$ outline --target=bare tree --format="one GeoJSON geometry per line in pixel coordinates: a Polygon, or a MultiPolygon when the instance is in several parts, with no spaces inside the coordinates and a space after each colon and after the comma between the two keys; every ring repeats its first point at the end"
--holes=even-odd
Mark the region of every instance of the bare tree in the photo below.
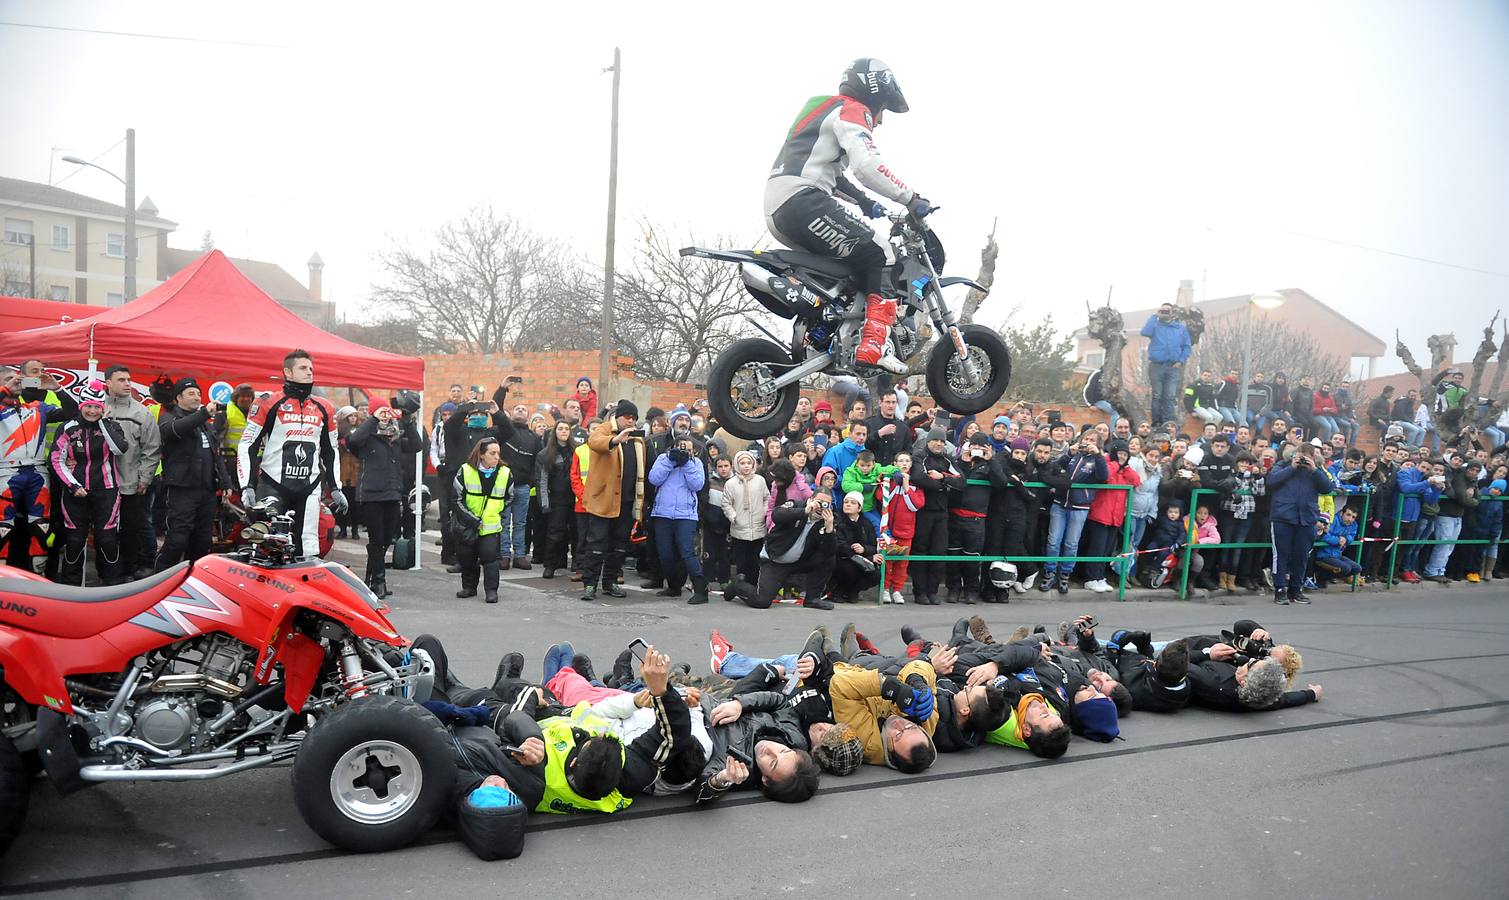
{"type": "MultiPolygon", "coordinates": [[[[1295,330],[1275,319],[1253,317],[1252,322],[1251,371],[1270,375],[1276,371],[1285,371],[1293,382],[1296,375],[1308,374],[1315,378],[1317,385],[1324,380],[1334,383],[1346,377],[1349,362],[1327,352],[1321,342],[1309,334],[1295,330]]],[[[1191,368],[1208,369],[1220,375],[1232,370],[1240,372],[1247,335],[1245,317],[1236,316],[1217,320],[1208,328],[1191,361],[1191,368]]]]}
{"type": "Polygon", "coordinates": [[[576,263],[560,243],[536,232],[509,215],[483,205],[444,225],[434,234],[431,249],[417,250],[399,245],[379,255],[378,264],[384,280],[373,295],[383,319],[411,322],[417,330],[422,350],[489,352],[514,348],[527,320],[561,300],[563,284],[571,281],[576,263]]]}
{"type": "MultiPolygon", "coordinates": [[[[963,324],[971,323],[994,283],[994,276],[1000,248],[995,239],[995,224],[981,252],[981,263],[974,281],[985,288],[985,292],[971,288],[966,295],[959,313],[959,321],[963,324]]],[[[943,337],[934,333],[930,324],[924,321],[918,333],[919,342],[916,348],[904,361],[908,366],[907,378],[923,375],[935,344],[943,337]]],[[[1021,309],[1019,305],[1011,310],[1006,317],[1007,321],[1021,309]]],[[[1004,332],[1006,326],[1004,321],[996,330],[1004,332]]]]}
{"type": "MultiPolygon", "coordinates": [[[[685,242],[641,219],[631,266],[620,274],[615,312],[615,339],[619,347],[634,356],[636,373],[652,378],[684,382],[705,373],[715,356],[734,340],[749,334],[748,322],[763,310],[743,286],[738,268],[723,262],[679,255],[680,247],[699,242],[689,234],[685,242]]],[[[727,236],[712,237],[712,246],[746,246],[727,236]]]]}
{"type": "Polygon", "coordinates": [[[1135,422],[1140,418],[1133,413],[1134,408],[1147,408],[1143,405],[1135,404],[1136,397],[1128,390],[1128,373],[1123,371],[1124,350],[1126,343],[1125,329],[1123,316],[1108,304],[1090,312],[1088,327],[1089,336],[1100,342],[1103,348],[1100,388],[1104,397],[1117,411],[1119,416],[1135,422]]]}

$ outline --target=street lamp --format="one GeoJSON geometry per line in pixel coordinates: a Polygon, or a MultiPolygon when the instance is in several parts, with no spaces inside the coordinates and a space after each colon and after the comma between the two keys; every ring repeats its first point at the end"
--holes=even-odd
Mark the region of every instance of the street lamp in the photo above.
{"type": "Polygon", "coordinates": [[[1253,330],[1252,319],[1252,309],[1256,307],[1266,310],[1272,310],[1282,306],[1285,301],[1283,296],[1276,292],[1264,292],[1251,295],[1246,306],[1246,319],[1240,393],[1239,424],[1247,424],[1248,400],[1248,387],[1250,376],[1250,362],[1253,330]]]}
{"type": "Polygon", "coordinates": [[[63,156],[63,161],[72,164],[94,168],[104,172],[122,183],[125,188],[124,221],[125,232],[124,299],[127,303],[136,298],[136,261],[135,210],[134,129],[126,129],[126,173],[124,178],[101,166],[75,156],[63,156]]]}

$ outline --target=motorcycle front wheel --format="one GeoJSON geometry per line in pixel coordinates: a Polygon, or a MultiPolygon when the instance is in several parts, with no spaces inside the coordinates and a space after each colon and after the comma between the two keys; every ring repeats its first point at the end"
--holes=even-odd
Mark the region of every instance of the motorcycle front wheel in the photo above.
{"type": "Polygon", "coordinates": [[[1010,382],[1011,364],[1009,350],[999,333],[985,326],[971,324],[959,326],[975,371],[973,378],[966,372],[953,343],[946,334],[931,350],[925,376],[929,394],[938,405],[953,414],[968,415],[980,413],[994,406],[1004,394],[1010,382]]]}
{"type": "Polygon", "coordinates": [[[721,427],[738,437],[755,440],[779,433],[795,412],[801,390],[798,382],[779,389],[772,388],[769,383],[794,364],[786,350],[770,341],[758,338],[749,338],[734,342],[715,359],[708,380],[708,400],[713,417],[721,427]]]}

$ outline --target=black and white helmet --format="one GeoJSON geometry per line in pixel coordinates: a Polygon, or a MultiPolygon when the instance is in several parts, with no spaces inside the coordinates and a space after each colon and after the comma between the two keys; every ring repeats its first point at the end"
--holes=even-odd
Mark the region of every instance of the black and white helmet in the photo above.
{"type": "Polygon", "coordinates": [[[896,113],[906,113],[909,108],[893,72],[882,60],[871,58],[861,58],[852,62],[843,73],[839,93],[860,100],[874,113],[886,110],[896,113]]]}
{"type": "Polygon", "coordinates": [[[995,588],[1002,590],[1009,590],[1018,580],[1018,571],[1014,564],[1006,561],[996,561],[991,564],[989,570],[990,581],[995,588]]]}

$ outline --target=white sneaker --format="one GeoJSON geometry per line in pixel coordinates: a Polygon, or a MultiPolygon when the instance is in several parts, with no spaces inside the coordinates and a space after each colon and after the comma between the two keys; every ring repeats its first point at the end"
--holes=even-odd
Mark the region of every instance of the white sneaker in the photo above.
{"type": "Polygon", "coordinates": [[[1039,573],[1035,571],[1022,580],[1018,584],[1018,592],[1024,594],[1031,589],[1039,573]]]}
{"type": "Polygon", "coordinates": [[[891,603],[900,605],[905,603],[905,598],[900,590],[891,591],[891,603]]]}
{"type": "Polygon", "coordinates": [[[882,604],[889,604],[894,602],[890,592],[882,589],[879,594],[879,602],[882,604]]]}
{"type": "Polygon", "coordinates": [[[1087,582],[1085,587],[1097,593],[1111,592],[1114,589],[1103,579],[1087,582]]]}

